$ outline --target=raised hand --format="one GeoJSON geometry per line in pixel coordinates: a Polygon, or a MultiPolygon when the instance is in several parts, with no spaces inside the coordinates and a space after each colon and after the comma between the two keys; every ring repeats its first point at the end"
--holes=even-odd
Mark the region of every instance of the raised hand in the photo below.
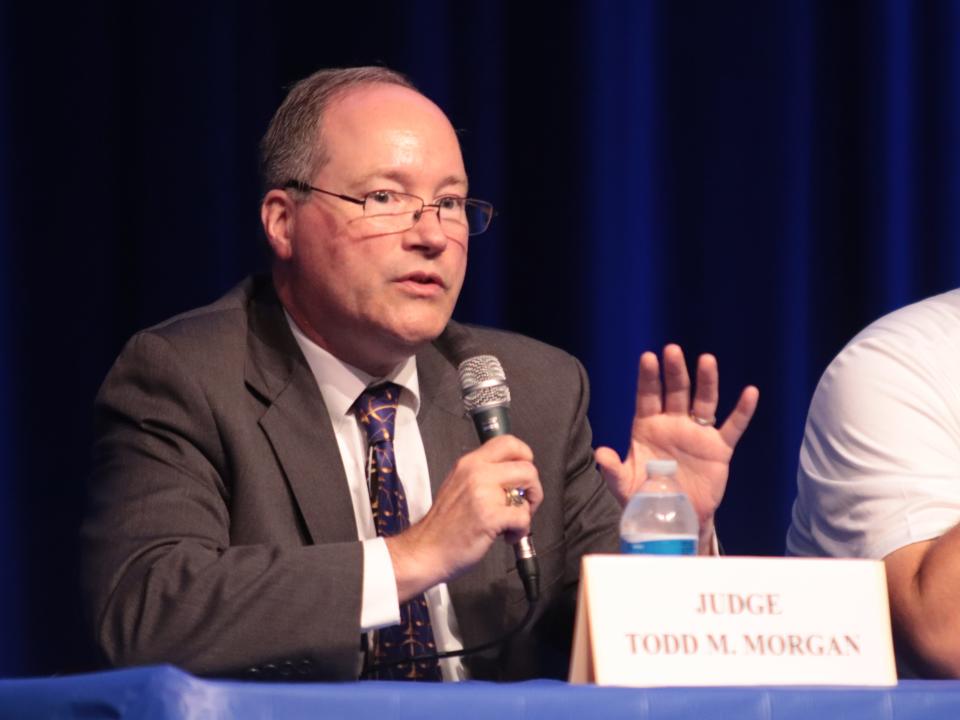
{"type": "Polygon", "coordinates": [[[678,462],[677,480],[693,505],[701,524],[701,540],[712,535],[714,514],[723,496],[734,448],[749,424],[758,403],[759,390],[751,385],[744,389],[733,411],[720,426],[716,426],[719,383],[717,360],[710,354],[700,356],[697,366],[696,387],[691,400],[691,384],[682,350],[677,344],[665,346],[663,353],[663,380],[657,355],[648,351],[640,357],[637,386],[635,415],[632,424],[630,448],[624,461],[611,447],[596,448],[595,458],[610,489],[621,503],[625,504],[646,478],[645,468],[647,460],[673,458],[678,462]]]}

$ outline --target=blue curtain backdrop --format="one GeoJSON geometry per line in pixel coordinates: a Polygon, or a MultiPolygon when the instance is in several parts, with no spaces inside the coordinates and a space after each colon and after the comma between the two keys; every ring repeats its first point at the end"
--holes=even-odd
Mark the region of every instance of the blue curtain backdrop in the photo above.
{"type": "Polygon", "coordinates": [[[15,422],[14,382],[12,358],[15,333],[13,322],[14,312],[13,274],[9,249],[12,236],[10,227],[9,134],[8,128],[10,100],[8,86],[9,62],[7,48],[7,28],[4,15],[0,14],[0,119],[0,589],[0,658],[0,675],[18,667],[22,652],[20,628],[23,620],[20,601],[26,596],[19,590],[22,579],[20,568],[23,557],[19,535],[19,485],[26,480],[19,473],[16,443],[14,433],[15,422]]]}
{"type": "Polygon", "coordinates": [[[81,670],[91,663],[76,592],[76,538],[87,470],[92,396],[125,339],[137,329],[212,299],[267,262],[258,224],[257,142],[288,84],[319,67],[382,63],[406,72],[446,109],[461,133],[473,190],[497,204],[493,230],[475,243],[457,317],[527,333],[567,349],[585,361],[593,382],[592,420],[597,442],[624,448],[632,409],[635,367],[639,352],[679,341],[690,354],[712,351],[720,358],[724,411],[747,382],[761,387],[761,407],[736,456],[719,522],[724,543],[733,554],[780,554],[793,496],[795,463],[808,401],[821,371],[847,339],[870,320],[910,301],[960,285],[960,3],[893,0],[862,2],[511,2],[504,0],[337,3],[231,2],[77,3],[60,6],[0,0],[0,614],[0,676],[81,670]]]}

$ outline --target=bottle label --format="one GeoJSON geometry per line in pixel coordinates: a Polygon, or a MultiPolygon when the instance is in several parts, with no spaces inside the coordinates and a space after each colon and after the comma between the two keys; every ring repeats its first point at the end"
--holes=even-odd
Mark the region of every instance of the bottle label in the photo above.
{"type": "Polygon", "coordinates": [[[693,537],[682,537],[654,538],[632,542],[622,539],[620,545],[622,553],[631,554],[684,555],[695,555],[697,551],[697,539],[693,537]]]}

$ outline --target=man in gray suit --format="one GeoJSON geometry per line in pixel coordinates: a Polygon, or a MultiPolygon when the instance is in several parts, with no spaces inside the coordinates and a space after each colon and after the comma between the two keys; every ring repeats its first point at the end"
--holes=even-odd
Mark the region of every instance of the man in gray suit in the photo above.
{"type": "Polygon", "coordinates": [[[107,377],[96,401],[97,436],[90,508],[84,527],[85,592],[97,641],[112,664],[171,662],[200,674],[355,680],[380,636],[408,621],[411,604],[426,609],[427,647],[448,650],[490,641],[518,623],[527,610],[510,543],[529,533],[536,538],[541,564],[541,598],[531,623],[495,654],[441,662],[443,679],[560,676],[565,674],[573,598],[583,553],[616,549],[619,510],[641,481],[649,457],[677,457],[680,479],[701,519],[701,552],[715,547],[713,516],[723,494],[732,451],[755,410],[758,392],[747,387],[727,421],[715,428],[719,373],[711,355],[699,358],[694,395],[680,348],[668,345],[661,361],[651,352],[641,357],[631,446],[624,461],[610,448],[591,449],[586,378],[579,362],[561,351],[515,334],[457,326],[450,318],[465,275],[468,237],[486,229],[493,209],[467,197],[467,179],[456,134],[442,111],[398,74],[379,68],[321,71],[295,85],[274,118],[262,143],[264,181],[261,221],[274,257],[272,277],[249,279],[214,304],[174,318],[131,339],[107,377]],[[462,405],[455,367],[434,342],[446,329],[469,337],[471,345],[499,358],[511,385],[513,432],[480,445],[462,405]],[[402,483],[403,532],[381,534],[375,489],[367,487],[377,460],[358,403],[370,388],[393,388],[390,458],[402,483]]]}

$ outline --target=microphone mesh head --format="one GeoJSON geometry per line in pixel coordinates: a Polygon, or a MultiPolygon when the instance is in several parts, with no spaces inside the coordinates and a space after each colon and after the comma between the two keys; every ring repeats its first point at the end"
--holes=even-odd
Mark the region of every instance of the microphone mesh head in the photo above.
{"type": "Polygon", "coordinates": [[[467,359],[460,363],[458,371],[464,405],[468,413],[499,406],[508,406],[510,402],[510,393],[502,366],[496,356],[486,355],[479,355],[467,359]]]}

